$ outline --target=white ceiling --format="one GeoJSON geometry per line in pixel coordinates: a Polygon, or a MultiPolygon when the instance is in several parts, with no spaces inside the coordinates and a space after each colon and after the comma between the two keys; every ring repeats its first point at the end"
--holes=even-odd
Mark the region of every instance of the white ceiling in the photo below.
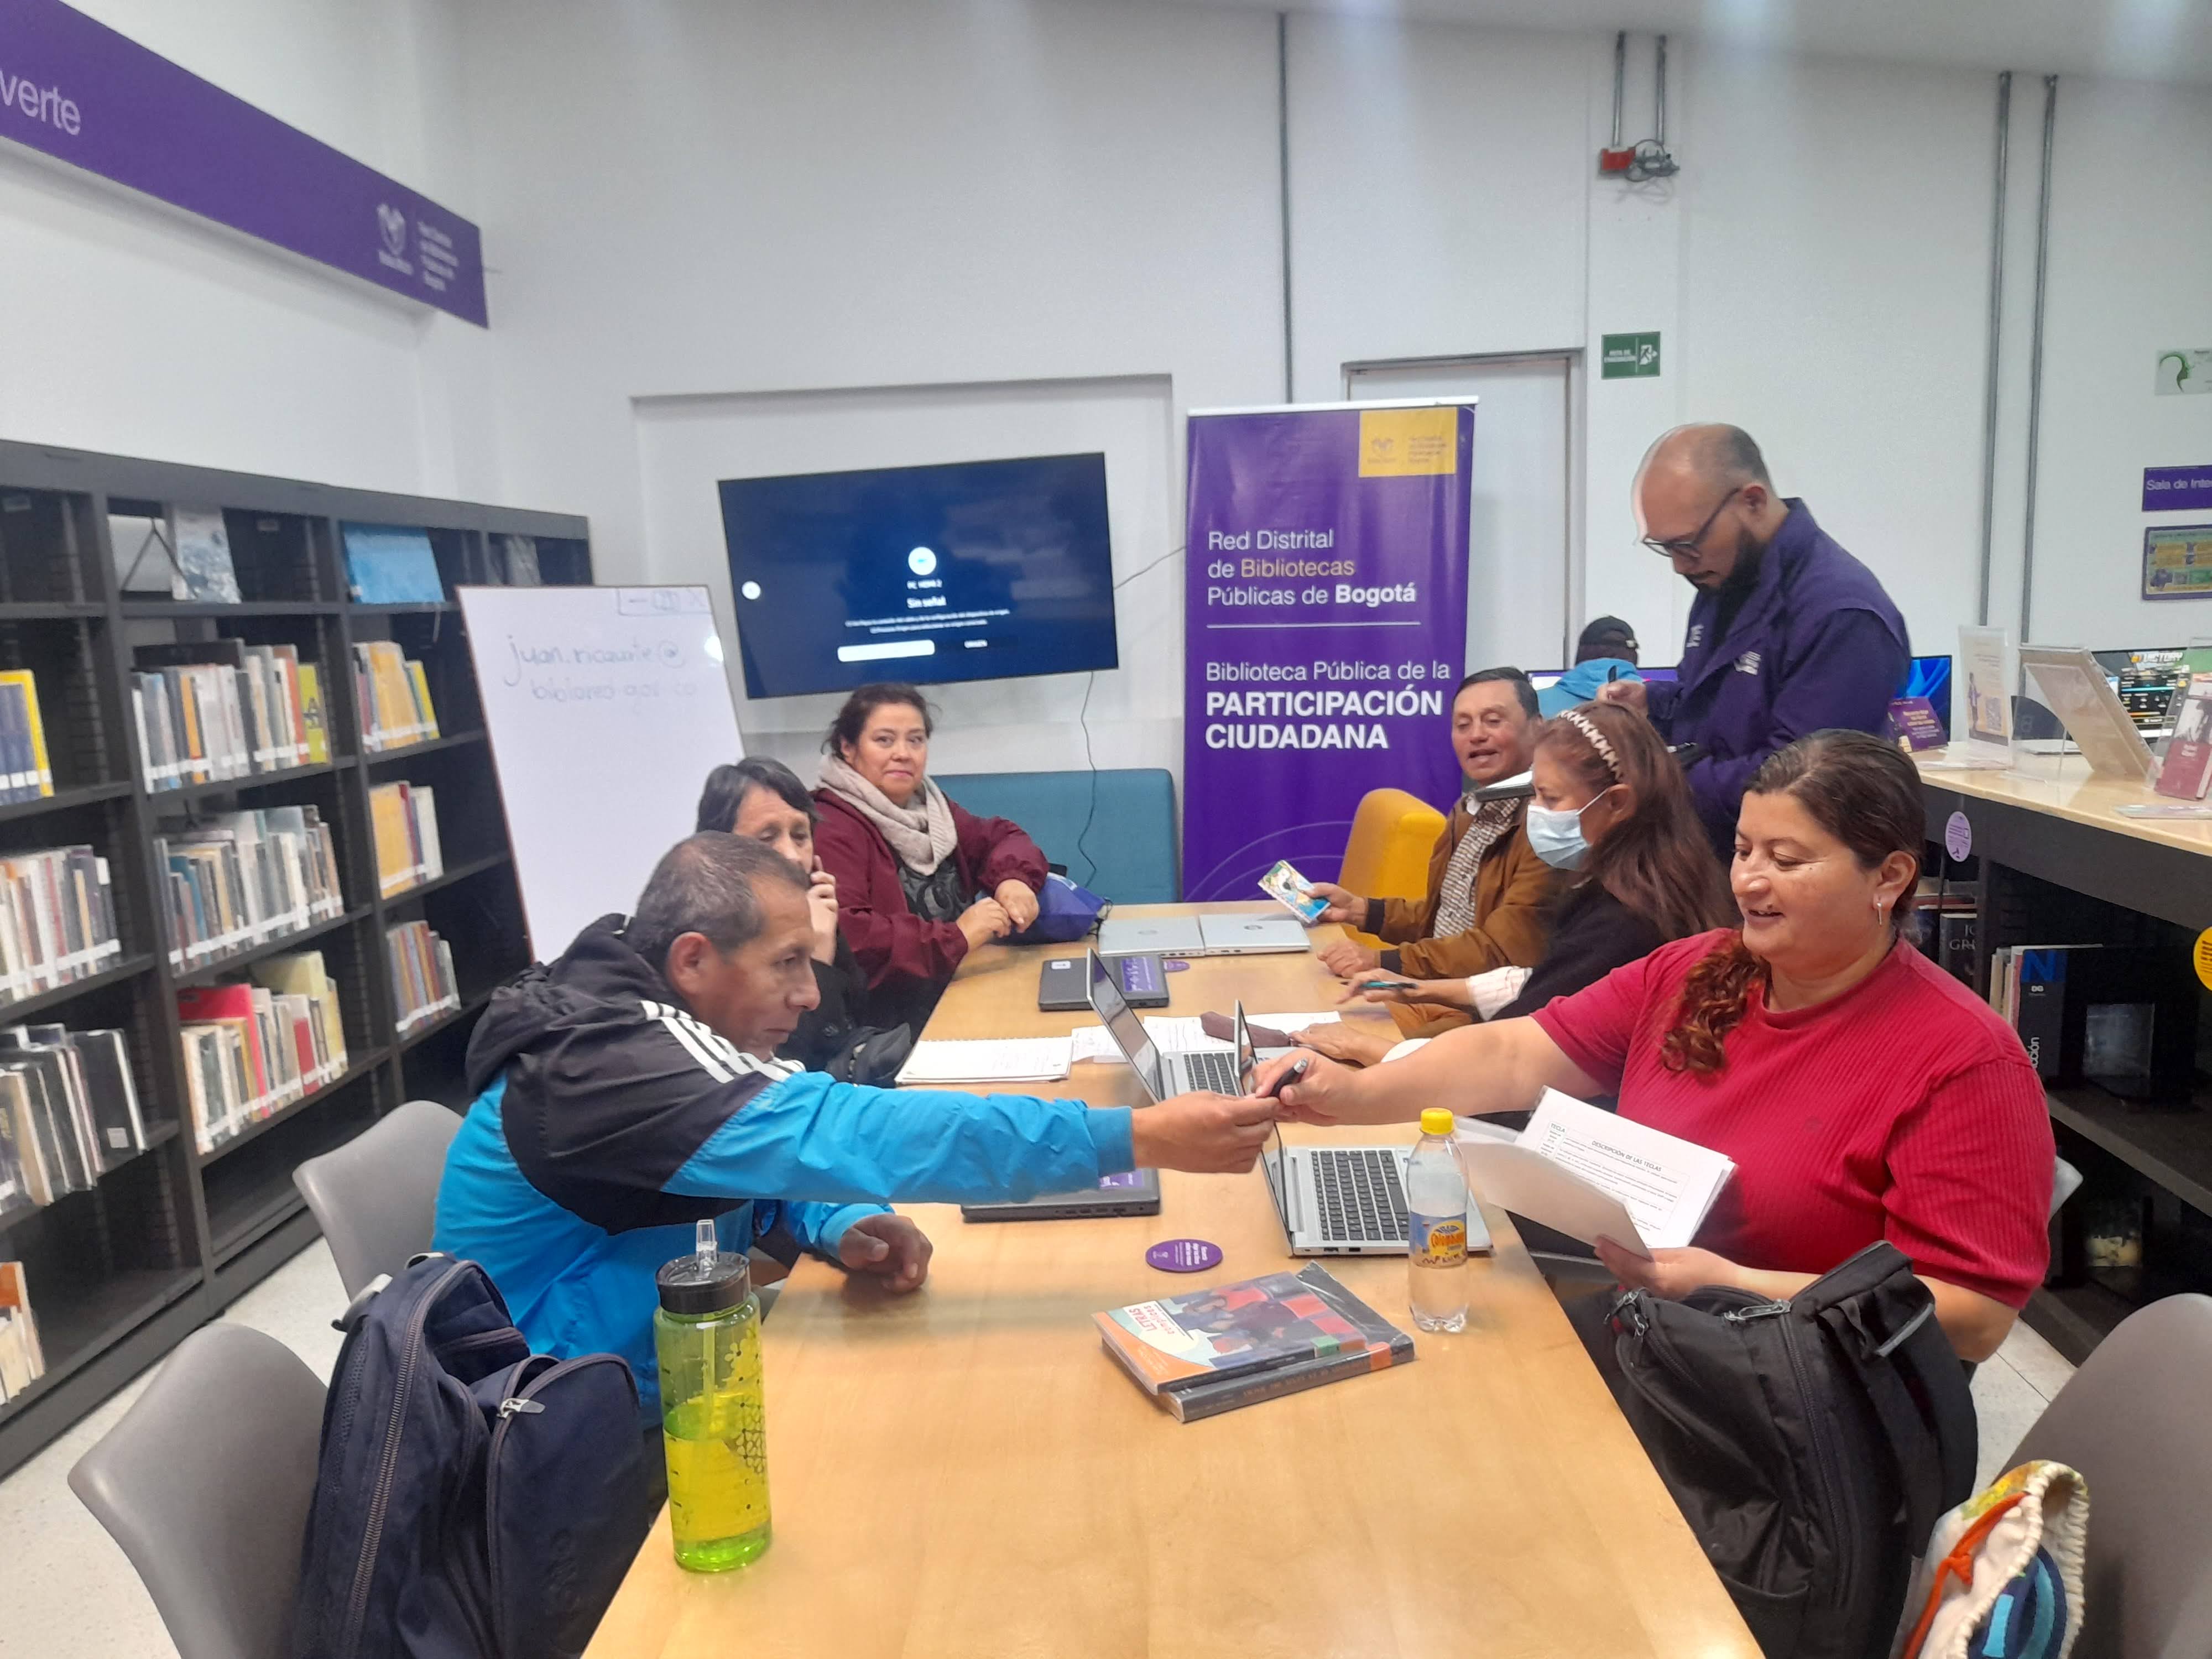
{"type": "Polygon", "coordinates": [[[1175,3],[1322,13],[1356,17],[1424,19],[1577,32],[1661,32],[1775,48],[1901,61],[2212,83],[2212,0],[1171,0],[1175,3]]]}

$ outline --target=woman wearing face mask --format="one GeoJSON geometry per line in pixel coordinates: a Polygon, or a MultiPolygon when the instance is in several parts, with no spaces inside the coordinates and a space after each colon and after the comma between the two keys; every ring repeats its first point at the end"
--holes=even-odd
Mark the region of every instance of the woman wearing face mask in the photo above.
{"type": "MultiPolygon", "coordinates": [[[[1533,969],[1509,966],[1462,980],[1404,980],[1377,973],[1355,977],[1348,995],[1394,1005],[1398,1021],[1419,1040],[1475,1020],[1515,1018],[1587,986],[1668,942],[1732,922],[1735,911],[1680,769],[1649,723],[1613,705],[1588,704],[1547,721],[1536,740],[1533,762],[1534,795],[1523,817],[1531,848],[1547,863],[1577,876],[1559,900],[1547,949],[1533,969]],[[1360,990],[1387,981],[1389,988],[1360,990]]],[[[1395,1033],[1369,1020],[1309,1027],[1297,1041],[1334,1059],[1369,1065],[1399,1052],[1395,1033]]]]}
{"type": "MultiPolygon", "coordinates": [[[[1865,733],[1824,731],[1768,758],[1747,787],[1729,873],[1743,925],[1674,942],[1529,1016],[1447,1033],[1400,1062],[1356,1072],[1318,1060],[1279,1097],[1291,1116],[1322,1123],[1405,1121],[1431,1104],[1480,1115],[1528,1109],[1547,1086],[1579,1097],[1617,1095],[1620,1115],[1725,1153],[1736,1165],[1695,1246],[1639,1255],[1601,1241],[1598,1255],[1622,1283],[1672,1298],[1711,1284],[1785,1299],[1869,1243],[1886,1239],[1911,1260],[1954,1349],[1967,1361],[1993,1353],[2048,1266],[2047,1213],[2056,1153],[2043,1089],[2014,1032],[1978,997],[1924,957],[1905,934],[1926,824],[1917,773],[1900,751],[1865,733]]],[[[1281,1060],[1262,1067],[1255,1086],[1261,1093],[1288,1070],[1281,1060]]]]}
{"type": "Polygon", "coordinates": [[[818,851],[824,868],[836,878],[841,924],[870,987],[870,1014],[875,1024],[906,1023],[918,1033],[946,983],[970,949],[1030,926],[1048,869],[1043,854],[1018,825],[1006,819],[977,817],[952,802],[926,774],[933,721],[921,692],[908,684],[879,684],[861,687],[848,696],[826,738],[818,792],[818,851]]]}
{"type": "Polygon", "coordinates": [[[815,850],[816,810],[812,799],[795,773],[775,760],[749,757],[714,769],[706,781],[696,811],[696,830],[725,832],[766,844],[811,873],[809,908],[813,928],[813,970],[820,1001],[805,1015],[778,1054],[849,1082],[887,1083],[911,1050],[912,1033],[902,1025],[879,1030],[862,1022],[868,985],[840,928],[836,878],[822,868],[815,850]]]}

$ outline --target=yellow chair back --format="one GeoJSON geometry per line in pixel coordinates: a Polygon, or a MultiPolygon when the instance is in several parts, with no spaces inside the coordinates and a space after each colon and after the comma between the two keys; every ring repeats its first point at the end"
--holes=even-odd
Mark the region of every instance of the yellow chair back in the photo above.
{"type": "MultiPolygon", "coordinates": [[[[1366,897],[1421,898],[1425,895],[1428,862],[1446,823],[1443,816],[1425,802],[1402,789],[1385,788],[1367,793],[1356,811],[1342,863],[1340,884],[1366,897]]],[[[1347,934],[1374,949],[1381,941],[1347,928],[1347,934]]]]}

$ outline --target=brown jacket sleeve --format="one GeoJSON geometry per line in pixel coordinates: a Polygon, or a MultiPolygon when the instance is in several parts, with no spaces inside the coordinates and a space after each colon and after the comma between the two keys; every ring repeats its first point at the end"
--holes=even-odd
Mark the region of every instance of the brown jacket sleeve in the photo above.
{"type": "Polygon", "coordinates": [[[1454,937],[1412,939],[1399,951],[1401,972],[1420,979],[1463,977],[1510,964],[1533,968],[1540,958],[1548,939],[1554,896],[1565,874],[1542,862],[1529,845],[1524,827],[1516,825],[1502,854],[1485,860],[1477,883],[1477,927],[1454,937]]]}

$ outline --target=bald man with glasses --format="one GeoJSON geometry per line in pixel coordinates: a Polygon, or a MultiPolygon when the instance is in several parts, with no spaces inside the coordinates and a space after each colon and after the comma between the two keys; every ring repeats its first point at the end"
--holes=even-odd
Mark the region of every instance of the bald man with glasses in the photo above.
{"type": "Polygon", "coordinates": [[[1672,745],[1695,744],[1700,752],[1686,771],[1700,817],[1723,857],[1733,848],[1736,814],[1746,783],[1767,757],[1814,731],[1839,727],[1880,734],[1888,702],[1897,695],[1911,656],[1905,623],[1875,575],[1820,528],[1802,501],[1775,495],[1759,446],[1740,428],[1696,424],[1665,433],[1644,456],[1632,488],[1644,544],[1698,589],[1675,684],[1613,683],[1599,696],[1644,712],[1672,745]]]}

